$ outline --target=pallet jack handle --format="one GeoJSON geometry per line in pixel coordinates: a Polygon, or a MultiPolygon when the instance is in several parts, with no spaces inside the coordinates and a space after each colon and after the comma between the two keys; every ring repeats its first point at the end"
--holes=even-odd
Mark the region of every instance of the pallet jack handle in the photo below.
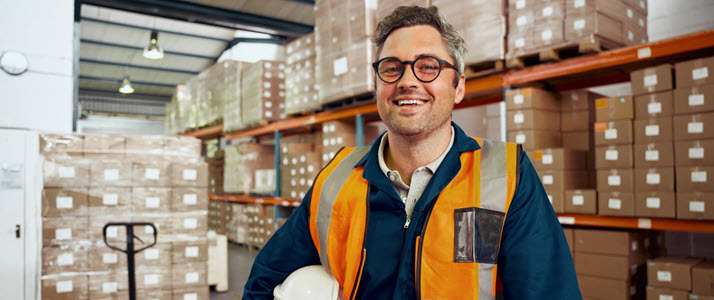
{"type": "Polygon", "coordinates": [[[129,300],[136,300],[135,271],[135,267],[134,258],[135,254],[154,246],[156,244],[157,236],[157,231],[154,224],[146,222],[117,222],[115,223],[106,223],[103,229],[103,239],[105,244],[110,248],[127,254],[128,273],[129,295],[129,300]],[[126,228],[126,250],[111,246],[107,241],[107,228],[114,226],[122,226],[126,228]],[[134,239],[136,239],[143,243],[143,241],[134,235],[134,226],[150,226],[153,230],[154,239],[152,244],[137,250],[134,247],[134,239]]]}

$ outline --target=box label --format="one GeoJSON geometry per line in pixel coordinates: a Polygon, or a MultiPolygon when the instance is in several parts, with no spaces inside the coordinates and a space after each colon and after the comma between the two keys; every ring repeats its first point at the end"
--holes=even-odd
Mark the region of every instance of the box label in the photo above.
{"type": "Polygon", "coordinates": [[[73,207],[73,198],[71,197],[57,197],[56,200],[56,208],[61,209],[72,209],[73,207]]]}
{"type": "Polygon", "coordinates": [[[186,218],[183,223],[184,229],[196,229],[197,227],[197,219],[195,218],[186,218]]]}
{"type": "Polygon", "coordinates": [[[148,285],[146,286],[153,285],[157,285],[159,282],[160,277],[159,274],[149,274],[144,276],[144,285],[148,285]]]}
{"type": "Polygon", "coordinates": [[[646,47],[644,48],[640,48],[637,53],[638,59],[640,59],[647,58],[651,56],[651,49],[650,47],[646,47]]]}
{"type": "Polygon", "coordinates": [[[198,295],[195,293],[191,293],[189,294],[184,294],[183,296],[183,300],[198,300],[198,295]]]}
{"type": "Polygon", "coordinates": [[[551,165],[553,162],[553,155],[551,154],[544,154],[542,157],[542,163],[545,165],[551,165]]]}
{"type": "Polygon", "coordinates": [[[342,57],[338,58],[333,61],[333,72],[334,76],[339,76],[348,72],[348,62],[347,57],[342,57]]]}
{"type": "Polygon", "coordinates": [[[119,179],[119,170],[117,169],[108,169],[104,170],[104,180],[109,181],[115,181],[119,179]]]}
{"type": "Polygon", "coordinates": [[[620,210],[621,208],[621,200],[619,199],[609,199],[608,202],[608,208],[616,210],[620,210]]]}
{"type": "MultiPolygon", "coordinates": [[[[147,234],[152,234],[154,233],[154,229],[150,226],[144,226],[144,232],[147,234]]],[[[157,224],[153,224],[157,227],[158,229],[158,225],[157,224]]]]}
{"type": "Polygon", "coordinates": [[[515,40],[515,46],[516,48],[520,48],[524,47],[525,43],[525,42],[524,38],[519,38],[515,40]]]}
{"type": "Polygon", "coordinates": [[[148,249],[146,250],[144,255],[146,260],[158,260],[160,256],[159,253],[159,249],[148,249]]]}
{"type": "Polygon", "coordinates": [[[644,77],[643,81],[644,86],[647,87],[651,86],[656,85],[658,81],[657,79],[657,75],[655,74],[651,75],[649,75],[644,77]]]}
{"type": "Polygon", "coordinates": [[[661,202],[660,198],[654,197],[650,197],[646,198],[646,206],[647,208],[658,209],[660,208],[660,202],[661,202]]]}
{"type": "Polygon", "coordinates": [[[614,129],[609,129],[605,130],[605,139],[610,140],[617,139],[618,135],[618,133],[617,129],[616,129],[612,128],[614,129]]]}
{"type": "Polygon", "coordinates": [[[524,103],[524,96],[521,94],[516,94],[513,99],[514,103],[515,104],[519,105],[524,103]]]}
{"type": "Polygon", "coordinates": [[[620,186],[621,184],[621,177],[618,175],[612,175],[608,176],[608,185],[611,186],[620,186]]]}
{"type": "Polygon", "coordinates": [[[74,178],[75,176],[75,168],[73,167],[59,167],[58,171],[60,179],[61,178],[74,178]]]}
{"type": "Polygon", "coordinates": [[[527,23],[527,19],[526,16],[519,16],[516,20],[517,27],[518,26],[522,26],[526,24],[527,23]]]}
{"type": "Polygon", "coordinates": [[[117,253],[104,253],[102,256],[102,263],[105,264],[116,264],[118,261],[118,257],[117,253]]]}
{"type": "Polygon", "coordinates": [[[55,239],[58,240],[71,240],[72,238],[72,229],[70,228],[61,228],[55,230],[55,239]]]}
{"type": "Polygon", "coordinates": [[[186,205],[196,205],[197,203],[197,195],[195,194],[184,194],[183,197],[183,203],[186,205]]]}
{"type": "Polygon", "coordinates": [[[160,206],[160,198],[158,197],[147,197],[146,200],[146,208],[159,208],[160,206]]]}
{"type": "Polygon", "coordinates": [[[692,70],[692,79],[695,80],[703,79],[708,77],[708,68],[706,67],[700,67],[702,68],[697,68],[692,70]]]}
{"type": "Polygon", "coordinates": [[[190,272],[185,275],[185,279],[186,283],[197,283],[199,280],[199,273],[197,272],[190,272]]]}
{"type": "Polygon", "coordinates": [[[584,19],[578,19],[573,22],[573,26],[575,30],[580,30],[584,28],[585,28],[585,24],[586,24],[584,19]]]}
{"type": "Polygon", "coordinates": [[[667,282],[671,282],[672,280],[672,276],[671,272],[667,271],[657,271],[657,279],[658,281],[667,282]]]}
{"type": "Polygon", "coordinates": [[[582,195],[573,195],[572,198],[572,204],[575,206],[579,206],[584,205],[584,196],[582,195]]]}
{"type": "Polygon", "coordinates": [[[102,201],[103,205],[108,206],[114,206],[118,204],[118,194],[103,194],[102,201]]]}
{"type": "Polygon", "coordinates": [[[514,123],[519,124],[525,123],[524,122],[524,117],[523,113],[519,113],[521,112],[514,114],[514,123]]]}
{"type": "Polygon", "coordinates": [[[74,262],[72,253],[63,253],[57,256],[57,265],[62,266],[73,265],[74,262]]]}
{"type": "Polygon", "coordinates": [[[648,113],[651,114],[657,114],[662,112],[662,104],[659,102],[653,102],[648,104],[648,113]]]}
{"type": "Polygon", "coordinates": [[[688,123],[688,133],[703,133],[703,123],[701,122],[692,122],[688,123]]]}
{"type": "Polygon", "coordinates": [[[553,176],[551,175],[544,175],[543,178],[543,184],[548,185],[552,185],[553,183],[553,176]]]}
{"type": "Polygon", "coordinates": [[[102,293],[113,293],[117,292],[117,282],[103,282],[102,285],[102,293]]]}
{"type": "Polygon", "coordinates": [[[660,130],[659,125],[647,125],[645,128],[645,135],[648,136],[659,136],[660,130]]]}
{"type": "Polygon", "coordinates": [[[645,153],[645,160],[648,161],[659,161],[659,151],[657,150],[647,150],[645,153]]]}
{"type": "Polygon", "coordinates": [[[152,168],[149,168],[145,169],[145,178],[147,179],[158,180],[160,177],[160,169],[152,168]]]}
{"type": "Polygon", "coordinates": [[[576,8],[583,7],[585,4],[585,0],[575,0],[574,3],[574,7],[576,8]]]}
{"type": "Polygon", "coordinates": [[[703,183],[707,182],[707,175],[706,171],[695,171],[691,172],[691,181],[697,183],[703,183]]]}
{"type": "Polygon", "coordinates": [[[118,235],[118,227],[114,226],[110,227],[109,226],[106,230],[106,233],[107,237],[114,238],[116,238],[118,235]]]}
{"type": "Polygon", "coordinates": [[[517,144],[522,144],[526,142],[526,135],[524,134],[517,134],[515,138],[517,144]]]}
{"type": "Polygon", "coordinates": [[[705,202],[701,201],[690,201],[689,206],[690,213],[691,212],[705,212],[705,202]]]}
{"type": "Polygon", "coordinates": [[[673,296],[671,295],[666,295],[660,294],[659,296],[659,300],[674,300],[673,296]]]}
{"type": "Polygon", "coordinates": [[[597,109],[607,108],[608,106],[608,98],[598,98],[600,99],[596,99],[595,105],[597,109]]]}
{"type": "Polygon", "coordinates": [[[198,257],[199,255],[199,248],[196,246],[185,247],[185,257],[198,257]]]}
{"type": "Polygon", "coordinates": [[[605,156],[606,160],[610,161],[614,161],[618,160],[619,155],[619,151],[617,150],[606,150],[605,156]]]}
{"type": "Polygon", "coordinates": [[[61,293],[72,292],[73,290],[73,282],[70,280],[66,280],[68,281],[58,281],[56,285],[56,291],[57,293],[61,293]]]}
{"type": "MultiPolygon", "coordinates": [[[[638,221],[638,228],[642,228],[647,229],[651,228],[651,219],[645,218],[639,218],[638,221]]],[[[636,274],[637,267],[638,266],[634,265],[631,268],[632,272],[632,276],[636,274]]],[[[632,292],[632,287],[631,290],[631,294],[634,295],[635,293],[636,292],[632,292]]]]}
{"type": "Polygon", "coordinates": [[[524,0],[517,0],[516,3],[516,9],[521,9],[525,7],[526,3],[526,1],[524,0]]]}
{"type": "Polygon", "coordinates": [[[542,15],[545,17],[552,16],[553,12],[553,7],[551,6],[549,6],[542,9],[542,15]]]}
{"type": "Polygon", "coordinates": [[[704,148],[700,147],[695,147],[693,148],[689,148],[689,156],[688,154],[689,159],[703,159],[704,157],[704,148]]]}
{"type": "Polygon", "coordinates": [[[183,180],[196,180],[197,178],[197,170],[195,169],[187,169],[183,171],[183,180]]]}
{"type": "Polygon", "coordinates": [[[653,174],[647,174],[646,179],[646,183],[649,185],[656,185],[660,184],[660,174],[655,173],[653,174]]]}
{"type": "Polygon", "coordinates": [[[704,105],[704,95],[702,94],[692,94],[694,95],[689,95],[688,99],[689,105],[693,107],[698,106],[704,105]]]}

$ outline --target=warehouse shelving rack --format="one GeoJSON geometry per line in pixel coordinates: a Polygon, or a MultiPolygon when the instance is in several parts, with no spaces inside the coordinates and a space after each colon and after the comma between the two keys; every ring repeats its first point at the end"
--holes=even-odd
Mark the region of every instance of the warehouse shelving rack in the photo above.
{"type": "MultiPolygon", "coordinates": [[[[647,44],[612,50],[590,56],[578,57],[547,64],[538,65],[519,70],[514,70],[475,79],[467,79],[465,87],[466,91],[465,100],[455,108],[460,108],[502,102],[506,91],[523,86],[539,86],[556,91],[561,91],[586,88],[608,84],[627,82],[631,71],[663,63],[674,63],[707,56],[714,56],[714,30],[710,30],[647,44]]],[[[273,134],[275,145],[276,189],[274,197],[255,197],[239,195],[209,195],[209,200],[247,203],[261,203],[287,207],[297,206],[300,201],[289,201],[280,198],[280,143],[283,132],[320,124],[328,121],[352,118],[356,119],[356,145],[364,145],[364,116],[377,113],[377,108],[374,102],[351,107],[283,120],[263,126],[244,130],[228,134],[222,134],[222,125],[206,128],[183,134],[203,139],[221,138],[229,141],[235,139],[273,134]]],[[[714,233],[714,221],[698,221],[650,218],[616,217],[586,215],[558,214],[561,224],[568,225],[619,228],[634,228],[659,230],[714,233]]],[[[276,219],[280,211],[276,209],[276,219]]]]}

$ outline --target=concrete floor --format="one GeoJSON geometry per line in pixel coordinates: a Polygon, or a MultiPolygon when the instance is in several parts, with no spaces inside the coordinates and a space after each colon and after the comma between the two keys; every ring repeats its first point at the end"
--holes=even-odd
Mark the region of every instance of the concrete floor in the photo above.
{"type": "Polygon", "coordinates": [[[228,246],[228,272],[229,290],[226,292],[219,292],[211,291],[211,300],[230,300],[241,299],[243,292],[243,288],[248,278],[252,264],[258,251],[242,246],[229,243],[228,246]]]}

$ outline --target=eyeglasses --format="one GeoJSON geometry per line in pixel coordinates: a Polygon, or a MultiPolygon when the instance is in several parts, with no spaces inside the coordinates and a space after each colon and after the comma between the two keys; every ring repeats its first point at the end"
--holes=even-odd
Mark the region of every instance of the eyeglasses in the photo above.
{"type": "Polygon", "coordinates": [[[403,76],[406,64],[411,64],[413,73],[418,80],[426,83],[434,81],[439,76],[441,71],[444,66],[454,69],[458,74],[459,72],[455,66],[444,60],[442,60],[432,56],[422,56],[412,61],[401,61],[394,57],[387,57],[373,63],[372,65],[379,78],[386,83],[393,83],[399,81],[403,76]]]}

